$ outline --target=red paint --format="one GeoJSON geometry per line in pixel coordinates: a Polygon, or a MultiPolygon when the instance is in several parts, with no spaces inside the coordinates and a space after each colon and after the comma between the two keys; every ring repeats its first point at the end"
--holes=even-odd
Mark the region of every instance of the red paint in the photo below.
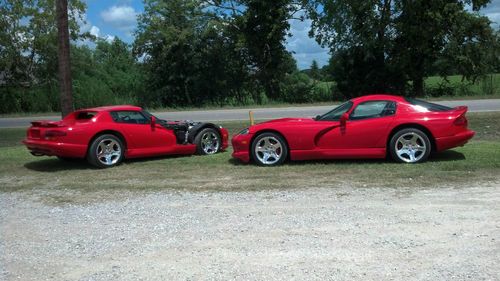
{"type": "Polygon", "coordinates": [[[369,95],[351,100],[352,106],[347,112],[347,120],[341,118],[337,121],[327,121],[323,120],[317,121],[311,118],[286,118],[273,120],[254,125],[249,128],[249,133],[244,135],[237,135],[232,138],[232,143],[234,151],[232,156],[244,162],[250,162],[250,150],[252,141],[255,136],[267,130],[281,134],[285,139],[288,145],[291,160],[354,158],[385,158],[387,154],[387,146],[392,134],[402,126],[412,126],[425,129],[431,134],[430,138],[434,140],[435,151],[441,151],[463,145],[474,136],[474,132],[468,129],[465,114],[468,108],[463,106],[444,111],[429,111],[410,103],[402,97],[389,95],[369,95]],[[356,120],[351,119],[352,113],[359,104],[369,101],[385,101],[396,102],[396,112],[390,116],[379,117],[356,120]],[[341,123],[345,120],[345,124],[341,123]]]}
{"type": "MultiPolygon", "coordinates": [[[[141,107],[131,106],[108,106],[79,110],[70,114],[60,121],[34,121],[27,132],[27,137],[23,142],[30,151],[42,155],[79,158],[85,158],[90,144],[95,137],[104,133],[112,133],[122,138],[126,147],[125,157],[130,158],[156,156],[173,154],[178,155],[194,154],[196,150],[196,144],[177,144],[173,130],[167,129],[158,124],[137,124],[117,123],[111,117],[110,112],[117,111],[142,111],[141,107]],[[78,114],[88,112],[95,114],[91,119],[77,119],[78,114]]],[[[218,130],[222,137],[222,149],[226,149],[228,144],[228,134],[226,129],[222,128],[218,130]]]]}

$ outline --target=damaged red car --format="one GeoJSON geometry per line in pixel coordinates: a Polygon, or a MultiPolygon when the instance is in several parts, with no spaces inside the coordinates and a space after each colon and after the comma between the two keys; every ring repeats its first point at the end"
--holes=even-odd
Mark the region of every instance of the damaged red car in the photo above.
{"type": "Polygon", "coordinates": [[[27,137],[23,142],[31,153],[36,156],[56,156],[62,159],[85,158],[91,164],[100,168],[105,168],[117,165],[125,158],[135,158],[168,155],[187,155],[194,154],[207,155],[214,154],[228,147],[228,131],[220,126],[210,123],[187,121],[170,121],[158,119],[153,115],[139,107],[125,105],[123,106],[107,106],[78,110],[68,115],[60,121],[34,121],[27,132],[27,137]]]}
{"type": "Polygon", "coordinates": [[[331,111],[313,118],[283,118],[260,123],[245,129],[232,138],[233,157],[245,162],[253,161],[259,165],[268,166],[278,165],[287,160],[377,158],[391,157],[396,161],[406,163],[417,163],[425,161],[432,152],[438,152],[463,145],[475,135],[474,131],[468,129],[468,122],[466,117],[467,107],[463,106],[453,108],[416,99],[390,95],[371,95],[352,99],[342,104],[331,111]]]}

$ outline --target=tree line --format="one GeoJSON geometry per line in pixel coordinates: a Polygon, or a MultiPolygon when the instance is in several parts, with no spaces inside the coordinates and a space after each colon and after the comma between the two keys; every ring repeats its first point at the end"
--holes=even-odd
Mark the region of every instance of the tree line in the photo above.
{"type": "MultiPolygon", "coordinates": [[[[491,21],[477,12],[491,1],[485,0],[282,0],[270,1],[246,0],[144,0],[144,12],[138,16],[138,24],[133,43],[127,44],[117,38],[108,41],[80,31],[79,25],[86,8],[82,0],[69,0],[68,10],[71,45],[71,66],[75,108],[112,104],[130,103],[150,107],[262,104],[272,101],[293,103],[338,100],[375,92],[387,92],[404,95],[419,96],[426,94],[424,78],[431,75],[447,76],[454,74],[462,75],[466,80],[474,81],[489,73],[499,72],[499,32],[491,27],[491,21]],[[331,56],[328,65],[320,69],[315,61],[307,71],[299,71],[292,54],[284,48],[290,32],[290,21],[307,19],[312,22],[310,33],[320,44],[330,50],[331,56]],[[323,83],[319,81],[331,81],[335,83],[323,83]]],[[[58,111],[60,107],[57,73],[57,33],[55,0],[0,0],[0,113],[44,111],[58,111]]]]}

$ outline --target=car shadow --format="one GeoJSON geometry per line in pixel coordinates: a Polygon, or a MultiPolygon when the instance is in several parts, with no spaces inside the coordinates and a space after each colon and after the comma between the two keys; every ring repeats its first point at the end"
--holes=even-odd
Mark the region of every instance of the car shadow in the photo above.
{"type": "Polygon", "coordinates": [[[67,161],[65,160],[61,160],[57,158],[49,158],[47,159],[39,160],[30,162],[25,164],[24,167],[31,170],[41,172],[54,172],[72,170],[83,170],[96,169],[83,159],[76,159],[67,161]]]}
{"type": "MultiPolygon", "coordinates": [[[[310,160],[288,161],[285,162],[284,165],[296,166],[311,164],[334,164],[341,165],[364,164],[376,164],[397,163],[388,157],[384,159],[332,159],[310,160]]],[[[466,160],[465,154],[452,150],[436,153],[431,154],[426,162],[444,162],[462,160],[466,160]]],[[[233,158],[228,160],[228,164],[229,163],[236,166],[243,166],[248,164],[233,158]]]]}

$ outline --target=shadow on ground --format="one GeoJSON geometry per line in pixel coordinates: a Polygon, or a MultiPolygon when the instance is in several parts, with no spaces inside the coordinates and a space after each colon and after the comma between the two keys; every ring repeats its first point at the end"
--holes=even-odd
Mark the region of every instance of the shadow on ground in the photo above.
{"type": "MultiPolygon", "coordinates": [[[[296,166],[296,165],[319,164],[334,164],[341,165],[364,164],[381,164],[396,163],[395,161],[389,158],[384,159],[332,159],[312,160],[290,161],[285,162],[285,165],[296,166]]],[[[452,150],[442,152],[433,154],[428,158],[427,162],[443,162],[464,160],[466,159],[465,154],[452,150]]],[[[249,165],[246,163],[244,163],[236,159],[232,158],[227,161],[231,164],[238,166],[245,165],[249,165]]]]}
{"type": "Polygon", "coordinates": [[[82,170],[95,169],[83,159],[77,159],[68,161],[64,160],[61,160],[57,158],[49,158],[51,159],[46,159],[35,161],[30,162],[25,164],[24,167],[31,170],[35,171],[44,172],[53,172],[73,170],[82,170]]]}

